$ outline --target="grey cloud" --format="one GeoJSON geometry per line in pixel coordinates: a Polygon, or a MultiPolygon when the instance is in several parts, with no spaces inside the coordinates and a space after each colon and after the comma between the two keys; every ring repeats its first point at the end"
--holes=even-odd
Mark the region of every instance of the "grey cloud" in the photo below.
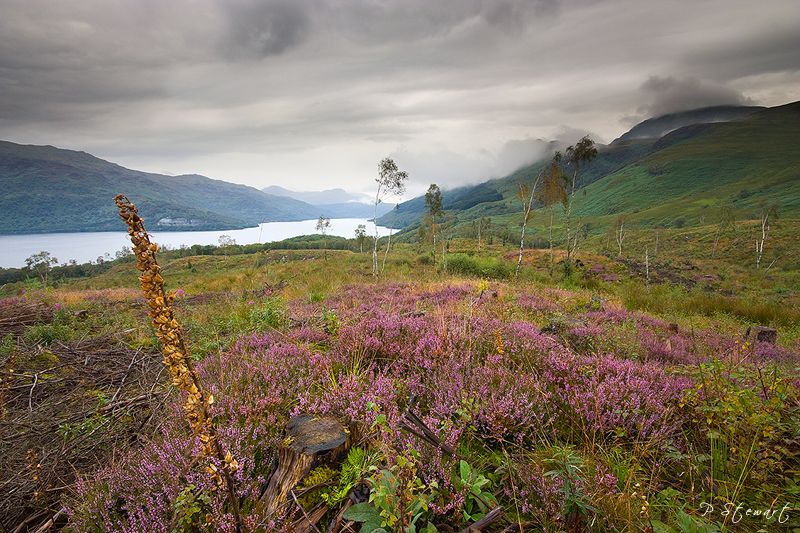
{"type": "Polygon", "coordinates": [[[150,170],[217,172],[216,178],[249,182],[278,174],[296,179],[351,180],[357,174],[371,181],[375,163],[387,154],[397,153],[399,165],[406,157],[413,177],[443,186],[454,186],[506,173],[536,157],[536,137],[575,141],[591,129],[611,139],[622,134],[619,116],[633,124],[654,114],[719,103],[749,103],[747,96],[758,97],[765,106],[800,98],[797,67],[797,0],[676,0],[672,2],[619,0],[169,0],[0,0],[0,138],[86,150],[107,158],[123,153],[127,164],[140,168],[152,159],[150,170]],[[583,128],[574,132],[560,129],[563,123],[583,128]]]}
{"type": "Polygon", "coordinates": [[[553,151],[557,149],[554,142],[550,142],[539,139],[526,139],[522,140],[514,140],[506,142],[500,150],[497,157],[496,173],[500,176],[508,174],[522,167],[543,159],[550,157],[553,151]]]}
{"type": "Polygon", "coordinates": [[[759,74],[789,71],[794,72],[800,71],[800,29],[795,26],[787,28],[780,28],[751,36],[746,36],[733,39],[688,53],[684,59],[688,66],[695,70],[702,70],[705,76],[721,81],[726,81],[759,74]]]}
{"type": "Polygon", "coordinates": [[[560,11],[560,0],[530,0],[526,1],[510,0],[489,1],[484,4],[482,16],[490,25],[496,26],[505,31],[514,34],[518,34],[522,32],[530,15],[537,18],[548,20],[558,15],[560,11]]]}
{"type": "Polygon", "coordinates": [[[405,149],[393,152],[390,156],[395,159],[399,166],[408,172],[412,183],[408,189],[416,191],[426,189],[430,183],[436,183],[441,187],[447,189],[478,183],[489,178],[504,176],[524,166],[550,157],[555,150],[561,148],[558,142],[527,138],[529,139],[511,140],[504,143],[495,155],[485,150],[471,154],[458,153],[450,150],[420,151],[413,151],[405,149]]]}
{"type": "Polygon", "coordinates": [[[221,2],[220,6],[227,17],[229,22],[228,33],[222,40],[222,50],[226,56],[236,59],[259,59],[280,54],[299,45],[308,36],[310,28],[310,17],[306,10],[309,8],[310,2],[277,1],[267,2],[256,0],[249,1],[221,2]]]}
{"type": "Polygon", "coordinates": [[[493,161],[464,155],[448,150],[417,152],[405,150],[400,150],[389,154],[402,169],[409,173],[409,196],[419,194],[417,191],[423,191],[432,183],[438,184],[441,188],[446,189],[477,183],[492,175],[493,161]]]}
{"type": "Polygon", "coordinates": [[[409,42],[447,35],[460,27],[473,21],[480,21],[499,32],[518,36],[526,26],[536,19],[553,19],[560,11],[560,0],[438,0],[434,2],[427,0],[383,0],[375,2],[365,1],[338,3],[327,3],[324,8],[323,20],[341,29],[351,40],[382,45],[393,42],[409,42]]]}
{"type": "Polygon", "coordinates": [[[672,76],[664,77],[652,75],[641,85],[640,90],[647,96],[649,102],[639,107],[638,111],[648,118],[676,112],[718,105],[755,105],[754,101],[735,90],[721,85],[705,82],[693,77],[687,77],[679,79],[672,76]]]}

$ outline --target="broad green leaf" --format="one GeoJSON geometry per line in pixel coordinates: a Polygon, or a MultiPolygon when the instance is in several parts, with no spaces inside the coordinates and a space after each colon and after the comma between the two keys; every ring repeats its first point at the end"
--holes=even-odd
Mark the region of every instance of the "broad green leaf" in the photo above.
{"type": "Polygon", "coordinates": [[[381,518],[377,510],[368,502],[365,502],[356,504],[347,509],[342,515],[344,519],[359,522],[367,522],[376,518],[381,521],[381,518]]]}

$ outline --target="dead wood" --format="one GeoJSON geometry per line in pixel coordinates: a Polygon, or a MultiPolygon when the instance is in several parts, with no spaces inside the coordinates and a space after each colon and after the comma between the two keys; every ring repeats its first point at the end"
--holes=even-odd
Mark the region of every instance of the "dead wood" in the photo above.
{"type": "Polygon", "coordinates": [[[464,457],[457,453],[452,447],[441,441],[438,437],[417,415],[412,412],[418,399],[417,395],[411,395],[407,406],[401,417],[398,427],[401,429],[410,433],[430,444],[434,447],[441,450],[447,456],[459,459],[464,459],[464,457]],[[413,427],[407,423],[408,421],[413,427]]]}
{"type": "Polygon", "coordinates": [[[505,513],[503,506],[498,506],[493,509],[483,517],[466,528],[460,531],[459,533],[466,533],[479,532],[503,517],[505,513]]]}
{"type": "Polygon", "coordinates": [[[268,516],[275,514],[286,502],[289,494],[312,469],[322,464],[336,464],[345,456],[351,445],[351,433],[342,423],[333,418],[317,418],[310,415],[300,415],[292,419],[287,426],[285,443],[278,448],[278,461],[277,468],[268,481],[266,490],[259,501],[259,506],[267,511],[268,516]]]}
{"type": "MultiPolygon", "coordinates": [[[[68,343],[56,343],[46,348],[38,345],[26,345],[20,338],[16,339],[16,354],[0,410],[0,531],[32,531],[45,527],[49,518],[51,531],[60,527],[65,517],[57,513],[62,507],[62,498],[72,498],[77,476],[95,473],[121,449],[136,445],[154,429],[148,423],[160,410],[167,392],[159,382],[167,377],[160,375],[162,366],[159,354],[132,348],[115,340],[110,335],[68,343]]],[[[1,370],[8,371],[5,362],[1,370]]]]}

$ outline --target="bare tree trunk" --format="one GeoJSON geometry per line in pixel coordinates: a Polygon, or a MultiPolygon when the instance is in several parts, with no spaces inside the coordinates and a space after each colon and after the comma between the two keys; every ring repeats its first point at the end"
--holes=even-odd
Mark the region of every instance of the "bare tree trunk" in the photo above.
{"type": "Polygon", "coordinates": [[[550,217],[549,236],[550,258],[550,270],[552,275],[553,265],[553,236],[552,238],[553,229],[554,213],[552,205],[550,207],[550,217]]]}
{"type": "Polygon", "coordinates": [[[762,236],[760,242],[757,236],[756,240],[756,268],[759,269],[763,253],[763,248],[765,241],[769,234],[770,228],[768,224],[769,215],[762,217],[761,225],[762,229],[762,236]]]}
{"type": "Polygon", "coordinates": [[[521,236],[520,250],[517,268],[515,274],[515,280],[518,279],[524,248],[524,240],[527,222],[532,208],[532,204],[537,186],[543,171],[541,171],[534,182],[532,189],[531,187],[529,198],[526,199],[525,190],[526,186],[521,183],[519,184],[520,190],[518,197],[523,204],[524,210],[524,215],[521,236]]]}
{"type": "MultiPolygon", "coordinates": [[[[572,188],[570,194],[569,200],[567,206],[566,217],[566,246],[567,256],[566,261],[571,264],[571,260],[570,243],[571,242],[570,225],[571,211],[574,200],[575,194],[575,187],[577,179],[577,167],[574,172],[572,183],[572,188]]],[[[577,228],[576,233],[577,235],[577,228]]]]}
{"type": "Polygon", "coordinates": [[[660,232],[656,231],[656,238],[654,254],[654,261],[655,261],[657,257],[657,253],[659,240],[659,233],[660,232]]]}
{"type": "Polygon", "coordinates": [[[381,270],[381,275],[383,274],[385,267],[386,258],[387,258],[391,242],[391,238],[393,229],[393,222],[390,228],[389,238],[388,241],[387,246],[383,260],[383,262],[381,270]]]}
{"type": "Polygon", "coordinates": [[[375,229],[375,237],[373,249],[373,276],[377,277],[378,273],[377,262],[378,231],[377,222],[377,207],[380,202],[380,185],[379,187],[374,206],[374,216],[373,220],[375,229]]]}

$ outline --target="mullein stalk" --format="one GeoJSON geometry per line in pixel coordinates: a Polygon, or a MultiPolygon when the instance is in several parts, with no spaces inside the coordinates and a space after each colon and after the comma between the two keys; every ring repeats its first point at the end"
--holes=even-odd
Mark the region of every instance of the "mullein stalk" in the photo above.
{"type": "Polygon", "coordinates": [[[240,513],[233,477],[239,465],[229,452],[224,451],[218,437],[216,427],[211,417],[214,401],[213,395],[203,389],[200,381],[191,366],[190,353],[183,339],[180,325],[174,317],[171,305],[175,295],[166,293],[163,279],[160,274],[161,268],[156,259],[157,244],[151,242],[136,208],[126,197],[120,194],[114,199],[122,219],[127,225],[137,262],[136,267],[142,273],[139,280],[150,309],[149,313],[158,338],[161,342],[164,361],[172,377],[172,384],[187,395],[184,406],[185,418],[193,432],[201,441],[200,457],[215,458],[223,464],[221,471],[212,463],[205,468],[218,487],[222,487],[224,480],[231,503],[237,532],[245,531],[240,513]]]}

